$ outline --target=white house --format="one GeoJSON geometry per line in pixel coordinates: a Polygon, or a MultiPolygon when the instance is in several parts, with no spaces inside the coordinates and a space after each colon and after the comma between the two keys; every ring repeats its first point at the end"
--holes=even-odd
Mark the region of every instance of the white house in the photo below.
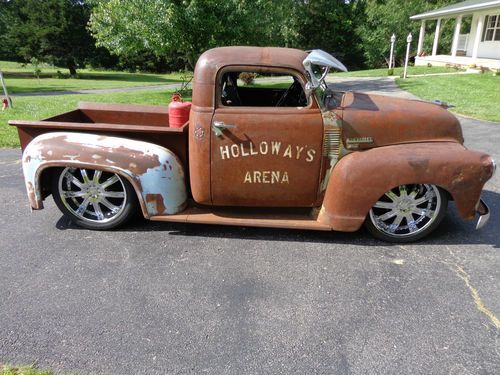
{"type": "Polygon", "coordinates": [[[467,66],[472,64],[489,68],[500,69],[500,0],[467,0],[445,7],[412,16],[410,20],[421,20],[421,24],[417,50],[416,65],[439,65],[454,64],[467,66]],[[441,30],[441,20],[450,18],[455,19],[452,48],[449,55],[437,55],[441,30]],[[437,20],[432,51],[423,51],[423,46],[426,21],[437,20]],[[463,30],[462,21],[466,17],[471,17],[470,30],[463,30]]]}

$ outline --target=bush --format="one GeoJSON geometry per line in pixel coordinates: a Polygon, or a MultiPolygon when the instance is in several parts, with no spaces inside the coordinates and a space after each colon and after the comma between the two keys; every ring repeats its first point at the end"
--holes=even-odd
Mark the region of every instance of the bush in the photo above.
{"type": "Polygon", "coordinates": [[[249,85],[253,83],[255,78],[257,75],[256,73],[248,72],[244,72],[240,73],[238,78],[246,85],[249,85]]]}

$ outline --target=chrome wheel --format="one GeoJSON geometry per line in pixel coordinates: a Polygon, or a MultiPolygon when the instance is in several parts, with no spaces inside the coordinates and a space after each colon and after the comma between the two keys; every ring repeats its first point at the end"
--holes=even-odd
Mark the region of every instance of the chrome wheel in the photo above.
{"type": "Polygon", "coordinates": [[[127,190],[125,183],[119,175],[113,173],[96,170],[73,168],[66,168],[60,173],[57,184],[57,194],[60,201],[71,215],[83,222],[98,224],[107,224],[119,219],[124,213],[128,201],[127,190]]]}
{"type": "Polygon", "coordinates": [[[446,210],[447,202],[447,198],[437,186],[428,184],[412,184],[410,185],[402,185],[391,190],[386,193],[377,201],[369,212],[368,229],[379,238],[391,241],[411,241],[421,238],[431,232],[439,223],[442,219],[446,210]]]}
{"type": "Polygon", "coordinates": [[[127,198],[127,194],[121,178],[117,174],[94,170],[66,168],[59,177],[59,192],[62,201],[68,210],[78,218],[83,220],[104,223],[109,221],[122,214],[127,198]]]}

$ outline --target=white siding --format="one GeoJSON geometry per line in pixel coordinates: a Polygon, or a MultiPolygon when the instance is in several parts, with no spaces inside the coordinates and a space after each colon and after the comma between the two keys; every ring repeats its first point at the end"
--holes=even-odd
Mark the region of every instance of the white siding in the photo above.
{"type": "MultiPolygon", "coordinates": [[[[474,13],[472,20],[471,29],[470,33],[467,47],[466,56],[472,56],[472,51],[476,33],[477,25],[478,20],[480,16],[500,14],[500,7],[498,8],[493,8],[485,11],[474,13]]],[[[500,59],[500,41],[487,41],[479,43],[478,54],[478,58],[489,58],[500,59]]],[[[483,31],[485,26],[487,25],[483,25],[483,31]]]]}

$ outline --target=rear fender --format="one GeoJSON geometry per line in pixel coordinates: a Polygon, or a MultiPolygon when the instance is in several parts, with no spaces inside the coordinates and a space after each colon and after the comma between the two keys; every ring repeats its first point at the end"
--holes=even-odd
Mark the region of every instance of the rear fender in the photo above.
{"type": "Polygon", "coordinates": [[[33,139],[23,152],[23,171],[30,204],[33,209],[43,209],[43,199],[41,187],[42,175],[47,168],[56,167],[70,167],[96,169],[116,173],[128,180],[136,192],[144,217],[149,218],[153,216],[172,214],[182,211],[186,207],[187,195],[183,166],[175,154],[163,147],[150,143],[123,138],[84,133],[62,132],[54,132],[41,135],[33,139]]]}
{"type": "Polygon", "coordinates": [[[475,207],[478,202],[483,185],[492,176],[494,169],[492,159],[487,154],[470,150],[457,143],[437,142],[433,143],[408,144],[388,146],[352,153],[343,157],[334,168],[329,181],[321,210],[317,220],[331,226],[333,230],[346,231],[354,231],[360,228],[372,206],[387,191],[399,185],[417,183],[438,185],[452,195],[461,218],[472,219],[475,215],[475,207]]]}

